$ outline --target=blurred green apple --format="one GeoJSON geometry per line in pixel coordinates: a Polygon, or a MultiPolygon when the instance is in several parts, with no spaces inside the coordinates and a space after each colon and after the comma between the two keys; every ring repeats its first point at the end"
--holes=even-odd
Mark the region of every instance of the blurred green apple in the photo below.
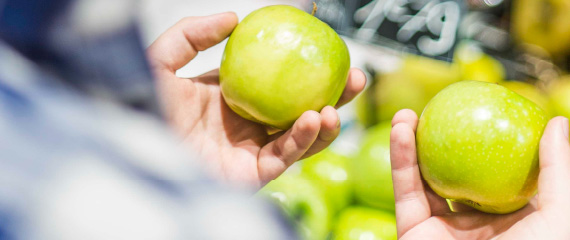
{"type": "Polygon", "coordinates": [[[570,3],[566,0],[517,0],[512,2],[510,26],[512,37],[516,42],[530,44],[537,46],[545,50],[549,53],[555,56],[564,56],[570,52],[570,46],[568,43],[570,40],[570,14],[567,13],[570,11],[570,3]]]}
{"type": "Polygon", "coordinates": [[[387,121],[379,124],[369,129],[366,134],[361,144],[361,148],[359,152],[351,162],[351,174],[354,184],[354,193],[358,202],[373,207],[394,211],[395,205],[391,173],[390,154],[390,139],[391,123],[387,121]]]}
{"type": "Polygon", "coordinates": [[[533,85],[527,83],[515,81],[508,81],[501,83],[501,85],[518,94],[530,100],[536,104],[544,110],[549,117],[553,117],[552,110],[549,101],[548,96],[543,92],[539,89],[533,85]]]}
{"type": "Polygon", "coordinates": [[[551,91],[549,93],[550,102],[553,108],[556,115],[563,116],[570,119],[570,77],[566,77],[561,79],[557,82],[551,87],[551,91]]]}
{"type": "Polygon", "coordinates": [[[454,57],[453,59],[454,63],[458,65],[461,71],[462,76],[462,80],[470,80],[494,83],[502,82],[505,78],[505,70],[502,64],[497,60],[483,52],[478,46],[470,42],[461,42],[457,47],[454,53],[454,57]]]}
{"type": "Polygon", "coordinates": [[[325,239],[329,233],[332,223],[332,216],[331,207],[327,202],[326,198],[320,187],[316,185],[308,179],[301,175],[284,174],[279,177],[268,184],[258,192],[258,195],[268,198],[273,202],[280,206],[283,211],[292,221],[303,239],[325,239]]]}
{"type": "Polygon", "coordinates": [[[332,206],[334,211],[338,211],[348,205],[351,200],[351,183],[348,168],[349,161],[347,157],[337,154],[328,148],[311,157],[304,160],[301,169],[301,174],[303,175],[315,183],[321,189],[332,206]]]}
{"type": "Polygon", "coordinates": [[[344,89],[350,64],[349,52],[344,42],[333,29],[323,22],[307,13],[291,6],[277,5],[262,8],[251,13],[235,28],[229,39],[224,52],[220,69],[220,84],[223,97],[230,108],[244,118],[280,129],[290,128],[296,119],[304,112],[308,110],[320,111],[323,107],[336,104],[344,89]]]}
{"type": "Polygon", "coordinates": [[[526,205],[531,197],[536,193],[538,172],[538,152],[539,142],[548,119],[544,111],[536,104],[500,85],[475,81],[462,81],[446,88],[430,101],[420,118],[416,134],[418,162],[423,177],[432,189],[439,195],[450,200],[466,204],[484,212],[493,213],[507,213],[515,211],[526,205]]]}
{"type": "Polygon", "coordinates": [[[424,90],[428,101],[444,88],[451,84],[461,80],[461,71],[456,65],[443,61],[425,57],[413,55],[409,55],[404,57],[403,65],[400,71],[406,75],[416,85],[421,86],[424,90]]]}
{"type": "Polygon", "coordinates": [[[354,100],[355,104],[354,106],[356,121],[366,128],[371,126],[377,123],[376,116],[376,109],[373,92],[374,87],[370,87],[365,89],[362,93],[357,96],[354,100]]]}
{"type": "Polygon", "coordinates": [[[394,214],[379,210],[362,207],[354,206],[345,209],[341,212],[338,220],[335,226],[333,234],[333,239],[338,240],[388,240],[397,239],[396,220],[394,214]]]}
{"type": "Polygon", "coordinates": [[[410,109],[414,111],[419,115],[429,100],[445,87],[460,80],[460,72],[456,67],[446,62],[419,56],[408,55],[403,58],[402,65],[400,69],[394,72],[378,75],[378,83],[373,86],[374,90],[373,97],[376,110],[376,122],[391,120],[395,113],[402,109],[410,109]]]}
{"type": "Polygon", "coordinates": [[[416,82],[410,77],[408,73],[398,71],[398,72],[389,73],[379,76],[379,80],[376,86],[374,100],[376,111],[376,123],[383,121],[389,120],[393,117],[395,113],[402,109],[410,109],[419,114],[429,100],[429,97],[426,92],[426,88],[416,82]]]}

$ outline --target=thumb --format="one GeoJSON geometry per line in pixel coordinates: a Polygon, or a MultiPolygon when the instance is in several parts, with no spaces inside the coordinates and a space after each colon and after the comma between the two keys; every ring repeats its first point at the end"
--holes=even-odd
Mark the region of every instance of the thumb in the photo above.
{"type": "Polygon", "coordinates": [[[556,208],[567,205],[570,200],[570,152],[568,119],[563,117],[556,117],[550,121],[547,125],[541,140],[539,154],[540,169],[538,187],[538,205],[540,209],[551,207],[556,208]]]}
{"type": "Polygon", "coordinates": [[[202,51],[217,44],[225,39],[233,30],[239,21],[236,14],[232,12],[228,12],[204,17],[187,17],[181,20],[161,35],[147,50],[147,54],[150,62],[153,67],[167,70],[173,73],[188,63],[197,55],[198,51],[202,51]]]}

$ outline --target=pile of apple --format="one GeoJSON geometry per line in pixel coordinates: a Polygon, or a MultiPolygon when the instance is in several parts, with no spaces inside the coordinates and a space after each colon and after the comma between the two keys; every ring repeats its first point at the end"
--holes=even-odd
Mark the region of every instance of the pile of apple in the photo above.
{"type": "Polygon", "coordinates": [[[549,117],[558,116],[570,117],[570,76],[564,76],[550,82],[547,87],[543,85],[539,87],[529,82],[507,80],[504,67],[498,60],[486,54],[474,43],[466,41],[460,43],[456,49],[452,63],[414,55],[403,56],[399,67],[390,72],[383,72],[376,74],[370,86],[357,98],[356,115],[360,122],[369,127],[380,122],[390,120],[396,112],[402,109],[412,109],[419,117],[428,103],[437,93],[451,84],[466,80],[471,80],[499,84],[521,95],[537,104],[546,112],[549,117]]]}
{"type": "Polygon", "coordinates": [[[364,138],[359,152],[353,156],[344,156],[334,152],[334,148],[329,148],[315,155],[296,164],[284,174],[270,183],[260,191],[259,195],[266,197],[280,206],[304,239],[397,239],[394,211],[394,199],[391,174],[389,149],[391,124],[386,122],[369,129],[364,138]]]}

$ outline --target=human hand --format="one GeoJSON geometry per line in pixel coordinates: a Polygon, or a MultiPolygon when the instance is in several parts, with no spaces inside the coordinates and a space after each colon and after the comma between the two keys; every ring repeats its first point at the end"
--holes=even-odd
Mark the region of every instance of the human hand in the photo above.
{"type": "MultiPolygon", "coordinates": [[[[307,111],[297,120],[290,130],[269,135],[267,127],[242,118],[231,110],[224,101],[220,91],[218,69],[194,78],[186,79],[175,76],[175,72],[193,59],[198,53],[223,41],[233,30],[239,21],[234,13],[223,13],[205,17],[191,17],[183,19],[160,36],[147,50],[148,57],[156,77],[159,95],[167,120],[183,138],[185,142],[201,155],[209,170],[229,182],[260,187],[277,177],[296,161],[316,153],[327,147],[338,136],[340,129],[340,122],[335,107],[327,106],[319,112],[307,111]]],[[[350,69],[346,87],[336,107],[337,108],[350,101],[364,88],[366,80],[363,72],[357,69],[350,69]]]]}
{"type": "Polygon", "coordinates": [[[457,204],[452,205],[455,211],[451,211],[445,199],[435,194],[421,178],[416,153],[415,132],[418,122],[418,118],[412,110],[402,110],[395,115],[392,121],[391,144],[390,148],[396,210],[398,237],[404,239],[570,239],[570,181],[570,146],[568,138],[568,120],[562,117],[553,118],[548,124],[545,130],[540,143],[539,158],[540,170],[538,182],[538,193],[527,206],[513,213],[502,215],[489,214],[477,211],[465,205],[457,204]]]}

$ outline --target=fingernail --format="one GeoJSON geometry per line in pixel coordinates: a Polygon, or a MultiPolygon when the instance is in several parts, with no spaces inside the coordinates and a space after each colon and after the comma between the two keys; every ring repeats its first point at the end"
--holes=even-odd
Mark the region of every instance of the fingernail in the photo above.
{"type": "Polygon", "coordinates": [[[563,118],[562,128],[564,136],[565,136],[567,140],[568,140],[570,136],[569,131],[569,122],[568,118],[563,118]]]}

